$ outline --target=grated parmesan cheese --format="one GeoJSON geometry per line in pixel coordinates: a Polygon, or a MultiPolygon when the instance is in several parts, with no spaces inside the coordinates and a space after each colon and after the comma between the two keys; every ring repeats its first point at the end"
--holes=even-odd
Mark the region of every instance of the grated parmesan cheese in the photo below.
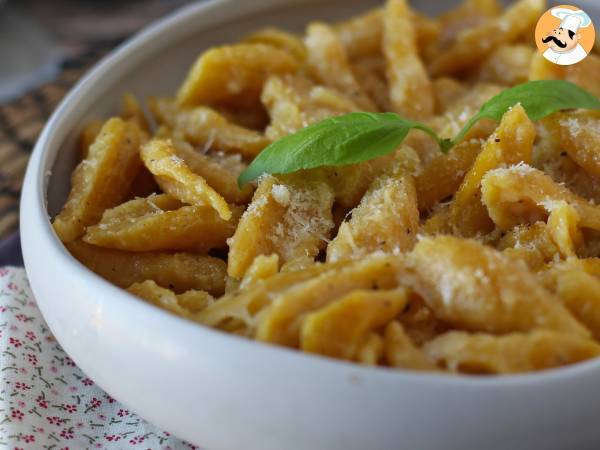
{"type": "Polygon", "coordinates": [[[275,201],[281,205],[286,207],[289,206],[291,200],[291,196],[290,192],[286,186],[281,184],[273,184],[271,193],[275,201]]]}

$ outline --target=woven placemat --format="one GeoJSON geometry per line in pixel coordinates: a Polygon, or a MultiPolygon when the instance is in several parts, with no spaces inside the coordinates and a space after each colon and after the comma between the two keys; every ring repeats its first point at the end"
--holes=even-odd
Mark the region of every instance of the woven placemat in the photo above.
{"type": "Polygon", "coordinates": [[[118,44],[121,40],[115,40],[104,42],[96,42],[76,57],[65,61],[62,65],[59,77],[50,83],[45,84],[17,99],[8,103],[0,104],[0,240],[7,236],[18,228],[19,201],[24,173],[31,152],[39,135],[42,130],[47,119],[67,92],[96,61],[118,44]]]}

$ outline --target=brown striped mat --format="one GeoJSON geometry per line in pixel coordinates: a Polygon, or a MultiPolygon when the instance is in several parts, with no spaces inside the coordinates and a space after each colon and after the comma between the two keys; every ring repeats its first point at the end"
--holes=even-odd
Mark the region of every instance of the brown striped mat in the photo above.
{"type": "Polygon", "coordinates": [[[78,79],[102,56],[117,44],[117,41],[94,43],[92,48],[82,53],[76,58],[65,61],[62,65],[62,70],[58,78],[49,83],[45,84],[17,99],[5,104],[0,104],[0,241],[18,228],[19,199],[25,170],[32,149],[47,119],[63,97],[78,79]]]}

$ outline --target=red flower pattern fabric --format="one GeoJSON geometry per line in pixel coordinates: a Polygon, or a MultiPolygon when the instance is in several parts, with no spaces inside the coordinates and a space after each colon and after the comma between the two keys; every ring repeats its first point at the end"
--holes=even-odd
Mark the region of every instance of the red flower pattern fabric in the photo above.
{"type": "Polygon", "coordinates": [[[67,450],[82,449],[114,450],[119,449],[161,450],[200,449],[156,428],[117,402],[93,383],[64,352],[51,333],[43,319],[30,290],[25,270],[16,268],[0,268],[0,447],[12,450],[39,449],[67,450]]]}

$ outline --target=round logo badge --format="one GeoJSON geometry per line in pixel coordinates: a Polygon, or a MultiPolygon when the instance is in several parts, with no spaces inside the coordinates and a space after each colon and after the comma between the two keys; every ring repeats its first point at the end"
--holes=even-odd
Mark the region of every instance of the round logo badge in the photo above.
{"type": "Polygon", "coordinates": [[[560,65],[571,65],[582,61],[591,51],[595,41],[595,30],[590,16],[580,8],[570,5],[561,5],[550,9],[541,16],[537,24],[535,32],[535,39],[538,49],[548,61],[560,65]]]}

